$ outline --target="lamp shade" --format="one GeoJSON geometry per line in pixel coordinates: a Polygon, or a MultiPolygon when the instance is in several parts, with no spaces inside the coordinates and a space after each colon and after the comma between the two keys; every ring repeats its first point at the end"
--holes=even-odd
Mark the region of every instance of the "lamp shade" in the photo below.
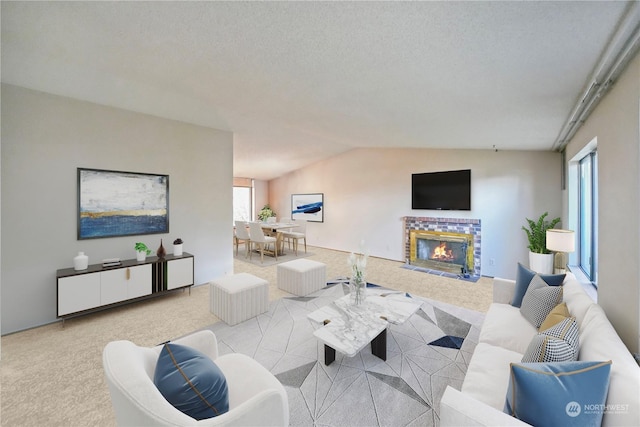
{"type": "Polygon", "coordinates": [[[575,251],[575,235],[574,231],[570,230],[554,229],[548,229],[546,232],[546,246],[548,250],[567,253],[575,251]]]}

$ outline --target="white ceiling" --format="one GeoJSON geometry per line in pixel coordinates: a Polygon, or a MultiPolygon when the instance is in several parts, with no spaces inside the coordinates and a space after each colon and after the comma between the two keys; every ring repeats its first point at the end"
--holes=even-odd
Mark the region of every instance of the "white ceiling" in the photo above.
{"type": "Polygon", "coordinates": [[[234,132],[234,175],[267,180],[355,147],[413,147],[550,150],[622,17],[631,2],[112,2],[1,2],[2,82],[234,132]]]}

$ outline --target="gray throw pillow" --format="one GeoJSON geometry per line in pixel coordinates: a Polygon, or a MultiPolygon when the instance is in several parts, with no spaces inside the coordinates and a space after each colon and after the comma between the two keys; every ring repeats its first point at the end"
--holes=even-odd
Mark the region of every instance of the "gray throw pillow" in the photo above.
{"type": "MultiPolygon", "coordinates": [[[[516,278],[515,291],[511,305],[515,307],[521,307],[522,300],[526,292],[531,281],[536,274],[536,272],[529,269],[520,263],[518,263],[516,278]]],[[[540,274],[540,276],[549,286],[560,286],[563,284],[566,274],[540,274]]]]}
{"type": "Polygon", "coordinates": [[[523,298],[520,310],[521,313],[534,327],[539,328],[542,323],[555,306],[562,302],[563,294],[563,286],[549,286],[537,273],[533,278],[523,298]]]}

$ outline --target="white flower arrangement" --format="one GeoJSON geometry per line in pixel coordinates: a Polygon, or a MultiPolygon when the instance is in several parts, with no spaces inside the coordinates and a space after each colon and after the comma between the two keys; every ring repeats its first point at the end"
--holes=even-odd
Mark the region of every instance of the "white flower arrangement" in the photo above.
{"type": "Polygon", "coordinates": [[[356,254],[352,251],[348,259],[348,263],[351,268],[352,274],[351,279],[357,282],[362,282],[364,279],[365,269],[366,269],[368,254],[356,254]]]}
{"type": "MultiPolygon", "coordinates": [[[[365,271],[367,264],[368,254],[363,249],[362,253],[357,253],[351,252],[348,259],[348,264],[350,267],[352,272],[350,282],[351,302],[358,305],[364,302],[366,289],[365,271]]],[[[361,244],[362,248],[365,245],[361,244]]]]}

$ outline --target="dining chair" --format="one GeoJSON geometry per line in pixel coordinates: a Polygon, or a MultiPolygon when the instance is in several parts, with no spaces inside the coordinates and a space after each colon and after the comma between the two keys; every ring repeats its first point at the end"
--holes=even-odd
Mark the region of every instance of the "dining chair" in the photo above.
{"type": "MultiPolygon", "coordinates": [[[[277,262],[277,246],[276,248],[277,237],[265,236],[260,223],[258,222],[249,222],[249,232],[251,243],[257,245],[261,255],[261,264],[263,261],[265,247],[270,244],[273,244],[274,248],[273,252],[277,262]]],[[[253,252],[250,252],[250,260],[253,252]]]]}
{"type": "Polygon", "coordinates": [[[281,253],[284,253],[285,245],[288,241],[289,247],[290,250],[291,248],[291,240],[286,237],[285,232],[290,230],[296,226],[290,217],[281,217],[279,221],[280,224],[292,225],[291,226],[290,228],[283,227],[281,234],[282,235],[281,240],[281,244],[280,242],[281,247],[280,249],[281,253]]]}
{"type": "Polygon", "coordinates": [[[294,250],[296,257],[298,254],[298,244],[299,240],[303,240],[304,243],[305,253],[307,252],[306,241],[306,230],[307,220],[295,220],[294,222],[296,225],[295,231],[288,231],[283,233],[283,238],[289,240],[289,248],[291,248],[292,241],[294,250]]]}
{"type": "Polygon", "coordinates": [[[239,244],[245,243],[246,251],[245,258],[248,256],[251,248],[251,242],[249,233],[247,230],[247,223],[244,221],[235,221],[235,233],[234,237],[236,252],[236,257],[238,254],[239,244]]]}

